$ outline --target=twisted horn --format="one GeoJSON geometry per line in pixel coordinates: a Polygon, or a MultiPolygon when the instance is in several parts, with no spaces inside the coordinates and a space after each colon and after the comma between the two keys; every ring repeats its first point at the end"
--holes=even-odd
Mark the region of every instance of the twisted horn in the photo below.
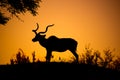
{"type": "Polygon", "coordinates": [[[39,34],[43,34],[47,32],[48,31],[48,27],[54,26],[54,24],[50,25],[49,24],[46,28],[45,32],[39,32],[39,34]]]}
{"type": "Polygon", "coordinates": [[[39,28],[39,24],[37,23],[36,23],[37,24],[37,28],[35,30],[31,30],[36,34],[38,33],[36,32],[39,28]]]}

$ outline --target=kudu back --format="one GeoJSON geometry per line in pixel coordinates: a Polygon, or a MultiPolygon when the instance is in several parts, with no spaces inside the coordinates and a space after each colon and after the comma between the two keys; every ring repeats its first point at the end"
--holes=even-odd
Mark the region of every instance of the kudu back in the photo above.
{"type": "Polygon", "coordinates": [[[58,38],[55,36],[50,36],[50,37],[46,39],[45,37],[46,35],[45,34],[47,31],[49,27],[54,26],[54,24],[50,25],[47,26],[45,32],[37,32],[39,33],[35,32],[39,29],[39,25],[37,22],[37,28],[35,30],[31,30],[35,33],[35,37],[31,40],[34,42],[38,41],[40,45],[44,47],[44,49],[45,47],[47,51],[46,58],[46,62],[50,62],[50,60],[52,56],[52,51],[54,51],[63,52],[67,50],[71,51],[76,58],[77,63],[78,61],[78,54],[76,53],[77,45],[78,44],[77,41],[73,40],[75,39],[69,38],[58,38]]]}

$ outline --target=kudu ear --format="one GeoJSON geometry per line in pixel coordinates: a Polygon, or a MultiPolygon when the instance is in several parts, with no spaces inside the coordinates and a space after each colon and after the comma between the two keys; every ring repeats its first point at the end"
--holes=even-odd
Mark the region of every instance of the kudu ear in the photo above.
{"type": "Polygon", "coordinates": [[[46,35],[43,35],[43,37],[46,37],[46,35]]]}
{"type": "Polygon", "coordinates": [[[45,35],[39,35],[43,38],[45,38],[47,36],[45,35]]]}

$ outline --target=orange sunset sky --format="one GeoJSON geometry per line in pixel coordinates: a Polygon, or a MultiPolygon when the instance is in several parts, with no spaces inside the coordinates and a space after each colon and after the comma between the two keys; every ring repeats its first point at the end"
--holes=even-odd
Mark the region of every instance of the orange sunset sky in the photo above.
{"type": "MultiPolygon", "coordinates": [[[[31,60],[32,54],[32,52],[35,51],[37,60],[38,58],[42,61],[46,60],[45,59],[46,51],[37,41],[36,43],[32,42],[32,38],[34,38],[35,34],[31,30],[36,28],[36,23],[40,23],[39,24],[40,27],[38,31],[44,31],[47,25],[51,24],[55,24],[53,27],[49,28],[48,32],[46,34],[46,38],[52,35],[54,35],[60,38],[72,38],[78,41],[77,53],[80,54],[84,52],[84,49],[86,45],[91,44],[91,46],[90,47],[103,53],[103,49],[110,48],[110,49],[114,49],[115,47],[115,55],[119,55],[120,53],[120,0],[42,0],[42,3],[40,3],[40,7],[41,6],[38,10],[39,15],[35,16],[35,17],[30,14],[31,13],[27,13],[24,15],[19,15],[19,16],[23,21],[23,22],[14,17],[4,26],[0,24],[0,64],[5,64],[9,63],[11,58],[14,58],[16,53],[17,53],[19,48],[21,48],[27,56],[28,55],[31,60]]],[[[54,58],[51,60],[58,60],[59,57],[66,60],[71,60],[72,54],[68,51],[60,53],[58,52],[53,52],[54,58]]]]}

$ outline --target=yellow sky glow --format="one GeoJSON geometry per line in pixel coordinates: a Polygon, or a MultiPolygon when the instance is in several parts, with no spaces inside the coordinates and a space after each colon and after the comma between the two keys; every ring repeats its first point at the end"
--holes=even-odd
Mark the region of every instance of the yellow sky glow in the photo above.
{"type": "MultiPolygon", "coordinates": [[[[34,17],[29,13],[24,14],[26,15],[20,15],[20,18],[25,21],[23,22],[14,17],[4,26],[0,25],[0,64],[4,64],[9,63],[10,58],[13,58],[17,52],[19,48],[23,49],[23,50],[31,59],[32,55],[32,52],[35,51],[36,53],[36,57],[44,61],[46,53],[45,48],[44,48],[38,44],[40,43],[34,43],[33,44],[32,39],[34,37],[34,33],[31,30],[36,28],[36,23],[38,22],[41,28],[37,31],[44,31],[47,25],[50,24],[56,24],[48,30],[46,38],[52,35],[54,35],[60,38],[64,37],[68,38],[72,38],[78,41],[78,46],[77,51],[79,55],[83,52],[85,45],[89,44],[90,43],[92,48],[96,50],[96,49],[101,51],[102,50],[106,48],[116,49],[116,54],[117,52],[119,56],[120,48],[120,35],[119,37],[120,31],[120,1],[118,0],[43,0],[41,4],[41,6],[38,11],[39,13],[40,14],[35,17],[34,17]]],[[[56,57],[52,60],[58,60],[59,57],[69,60],[72,59],[69,57],[74,56],[68,51],[61,53],[57,52],[53,52],[54,57],[56,57]]]]}

